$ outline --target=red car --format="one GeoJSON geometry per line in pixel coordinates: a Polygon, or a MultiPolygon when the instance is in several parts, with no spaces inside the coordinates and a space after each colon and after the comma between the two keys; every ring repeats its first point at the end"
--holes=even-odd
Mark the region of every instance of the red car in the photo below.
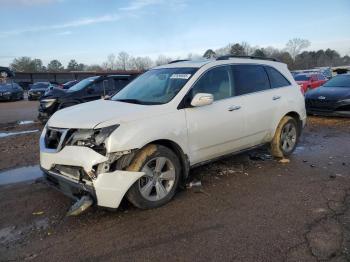
{"type": "Polygon", "coordinates": [[[302,92],[305,93],[309,90],[316,88],[324,84],[327,80],[327,79],[323,74],[319,73],[304,73],[306,74],[301,73],[294,76],[295,81],[300,85],[301,89],[302,92]]]}

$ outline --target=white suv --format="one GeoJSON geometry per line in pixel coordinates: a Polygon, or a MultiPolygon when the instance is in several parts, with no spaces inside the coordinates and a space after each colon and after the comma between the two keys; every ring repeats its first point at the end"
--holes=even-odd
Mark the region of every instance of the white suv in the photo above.
{"type": "Polygon", "coordinates": [[[175,61],[148,71],[140,76],[108,100],[101,100],[70,107],[56,112],[49,120],[40,137],[40,162],[46,178],[50,183],[68,195],[78,199],[83,196],[92,198],[98,206],[117,208],[124,196],[135,206],[141,208],[152,208],[160,206],[171,200],[177,188],[187,177],[191,168],[225,155],[242,151],[267,143],[271,144],[271,152],[276,157],[288,156],[295,148],[306,118],[304,98],[286,65],[275,60],[225,56],[214,60],[196,61],[175,61]]]}

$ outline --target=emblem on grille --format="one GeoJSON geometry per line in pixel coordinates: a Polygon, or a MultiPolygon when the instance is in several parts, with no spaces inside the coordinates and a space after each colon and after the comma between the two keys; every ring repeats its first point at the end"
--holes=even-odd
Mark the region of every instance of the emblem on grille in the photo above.
{"type": "Polygon", "coordinates": [[[325,100],[327,98],[324,96],[319,96],[318,99],[321,100],[325,100]]]}

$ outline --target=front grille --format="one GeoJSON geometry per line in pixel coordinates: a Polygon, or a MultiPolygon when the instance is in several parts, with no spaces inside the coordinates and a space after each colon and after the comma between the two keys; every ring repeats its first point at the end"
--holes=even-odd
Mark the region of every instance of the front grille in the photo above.
{"type": "Polygon", "coordinates": [[[56,173],[58,173],[64,176],[66,176],[76,180],[80,180],[83,175],[84,175],[84,171],[82,167],[75,166],[59,165],[55,165],[52,171],[53,171],[56,173]]]}
{"type": "Polygon", "coordinates": [[[69,129],[54,128],[48,127],[46,132],[45,139],[45,144],[46,148],[53,149],[57,150],[57,151],[61,150],[64,145],[64,143],[66,140],[69,129]]]}
{"type": "Polygon", "coordinates": [[[306,102],[306,107],[309,108],[314,108],[326,110],[332,110],[335,104],[335,101],[330,100],[312,99],[307,99],[306,102]]]}

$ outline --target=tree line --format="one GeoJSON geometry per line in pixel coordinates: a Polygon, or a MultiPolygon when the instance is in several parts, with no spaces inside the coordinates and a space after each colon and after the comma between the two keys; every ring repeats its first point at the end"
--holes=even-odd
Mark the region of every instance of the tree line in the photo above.
{"type": "MultiPolygon", "coordinates": [[[[271,57],[287,64],[290,70],[314,68],[315,67],[350,65],[350,58],[348,55],[342,56],[336,51],[331,49],[312,51],[305,51],[310,45],[310,42],[305,39],[295,38],[288,41],[284,48],[266,47],[252,46],[246,42],[228,44],[227,46],[215,50],[211,49],[206,50],[203,55],[189,53],[185,59],[193,60],[202,58],[213,59],[225,55],[248,56],[267,57],[271,57]]],[[[15,58],[9,67],[18,72],[24,71],[29,72],[61,72],[84,71],[97,71],[120,70],[138,70],[143,71],[155,66],[166,64],[173,60],[181,59],[180,57],[172,58],[160,54],[157,59],[153,60],[149,57],[134,57],[125,52],[121,52],[116,55],[112,54],[108,55],[107,60],[100,65],[96,64],[88,65],[82,63],[78,63],[75,59],[70,60],[66,67],[57,59],[53,59],[45,66],[41,60],[36,58],[24,57],[15,58]]]]}

